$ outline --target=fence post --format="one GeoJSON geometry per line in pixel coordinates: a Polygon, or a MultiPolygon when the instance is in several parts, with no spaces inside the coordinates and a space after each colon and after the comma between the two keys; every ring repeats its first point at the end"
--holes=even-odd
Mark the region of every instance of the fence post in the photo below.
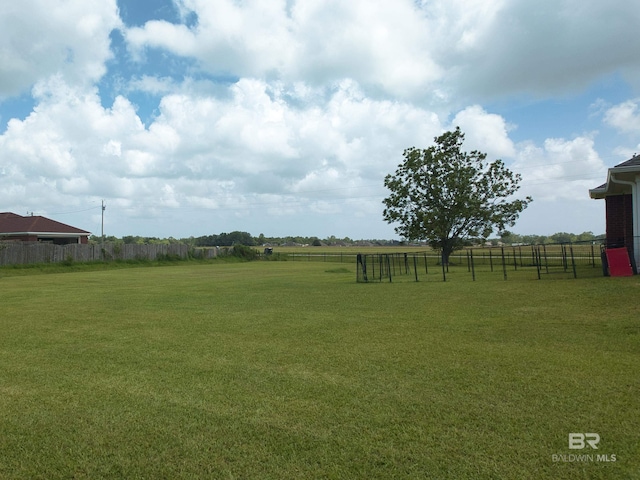
{"type": "Polygon", "coordinates": [[[473,281],[475,281],[475,271],[473,254],[473,250],[471,248],[470,253],[470,261],[471,265],[472,277],[473,281]]]}
{"type": "Polygon", "coordinates": [[[501,254],[502,260],[503,272],[504,280],[507,280],[507,273],[505,260],[504,251],[504,247],[501,247],[501,254]]]}
{"type": "Polygon", "coordinates": [[[490,267],[490,271],[493,272],[494,270],[493,266],[492,253],[492,249],[490,249],[489,252],[490,267]]]}
{"type": "Polygon", "coordinates": [[[570,252],[572,265],[574,278],[577,278],[576,266],[574,257],[572,245],[570,245],[570,252]]]}
{"type": "Polygon", "coordinates": [[[371,264],[372,268],[372,277],[375,281],[375,255],[372,255],[372,260],[371,264]]]}
{"type": "Polygon", "coordinates": [[[368,279],[366,265],[366,254],[362,254],[358,253],[356,258],[357,266],[357,281],[359,281],[359,273],[361,270],[362,274],[362,278],[365,283],[368,283],[368,279]]]}
{"type": "Polygon", "coordinates": [[[533,245],[531,245],[531,255],[532,261],[535,265],[536,259],[535,250],[533,245]]]}

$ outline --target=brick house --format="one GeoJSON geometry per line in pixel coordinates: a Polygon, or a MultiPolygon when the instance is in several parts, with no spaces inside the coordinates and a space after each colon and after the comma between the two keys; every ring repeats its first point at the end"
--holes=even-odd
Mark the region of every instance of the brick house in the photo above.
{"type": "Polygon", "coordinates": [[[609,169],[606,183],[590,190],[590,197],[594,199],[605,199],[606,205],[606,241],[607,247],[627,247],[631,258],[635,263],[636,271],[638,271],[640,256],[640,221],[638,216],[640,212],[640,155],[635,155],[633,158],[609,169]]]}
{"type": "Polygon", "coordinates": [[[13,213],[6,212],[0,214],[0,240],[9,241],[34,242],[48,242],[61,245],[74,243],[87,244],[90,232],[85,231],[50,219],[40,216],[28,216],[24,217],[13,213]]]}

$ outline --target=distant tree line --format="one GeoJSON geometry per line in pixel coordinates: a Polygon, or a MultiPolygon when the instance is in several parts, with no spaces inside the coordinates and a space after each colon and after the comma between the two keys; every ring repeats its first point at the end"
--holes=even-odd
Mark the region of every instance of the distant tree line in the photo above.
{"type": "Polygon", "coordinates": [[[256,239],[248,232],[235,231],[230,233],[223,233],[187,239],[187,243],[197,246],[227,246],[238,245],[253,246],[257,245],[256,239]]]}
{"type": "Polygon", "coordinates": [[[563,232],[558,232],[548,236],[536,235],[521,235],[508,231],[504,231],[496,241],[500,241],[505,244],[538,244],[561,243],[571,243],[597,241],[606,239],[604,234],[596,235],[589,231],[578,234],[563,232]]]}
{"type": "MultiPolygon", "coordinates": [[[[348,237],[340,238],[333,236],[322,239],[315,236],[308,237],[304,236],[269,237],[262,234],[256,237],[247,232],[234,231],[232,232],[177,239],[173,237],[165,238],[135,236],[130,235],[120,238],[113,236],[105,236],[105,242],[119,244],[165,244],[180,243],[190,245],[194,247],[243,245],[252,247],[267,246],[293,246],[297,245],[320,246],[360,246],[364,245],[381,246],[394,246],[407,244],[407,242],[395,240],[368,239],[354,240],[348,237]]],[[[501,244],[538,244],[586,242],[604,240],[605,234],[595,235],[591,232],[585,232],[578,234],[559,232],[549,236],[539,235],[521,235],[508,231],[504,231],[497,237],[486,239],[470,239],[466,244],[471,245],[477,245],[489,242],[494,245],[501,244]]],[[[102,241],[101,237],[95,235],[90,237],[90,242],[98,244],[102,241]]]]}

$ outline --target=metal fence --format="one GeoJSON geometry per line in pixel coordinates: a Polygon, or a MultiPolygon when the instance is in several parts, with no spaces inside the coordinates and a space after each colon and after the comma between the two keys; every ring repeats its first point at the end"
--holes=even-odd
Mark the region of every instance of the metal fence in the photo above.
{"type": "Polygon", "coordinates": [[[4,242],[0,244],[0,266],[68,262],[84,262],[126,260],[153,260],[172,257],[185,259],[192,255],[201,258],[214,258],[220,253],[218,247],[191,250],[189,246],[184,244],[107,244],[103,246],[98,244],[77,244],[57,245],[43,242],[33,243],[4,242]]]}
{"type": "Polygon", "coordinates": [[[261,258],[274,260],[300,262],[323,262],[346,263],[352,264],[356,258],[357,252],[331,252],[312,250],[311,249],[307,252],[280,252],[276,251],[271,253],[260,253],[261,258]]]}
{"type": "Polygon", "coordinates": [[[356,258],[357,282],[391,282],[397,279],[409,279],[415,281],[426,281],[430,280],[447,281],[452,275],[458,277],[467,275],[473,281],[479,278],[502,278],[506,280],[514,276],[527,275],[532,278],[542,279],[556,275],[571,278],[600,276],[604,274],[602,263],[603,246],[594,242],[586,243],[500,246],[496,247],[475,247],[457,251],[449,257],[449,265],[444,265],[439,254],[432,250],[422,252],[398,253],[360,254],[356,258]]]}

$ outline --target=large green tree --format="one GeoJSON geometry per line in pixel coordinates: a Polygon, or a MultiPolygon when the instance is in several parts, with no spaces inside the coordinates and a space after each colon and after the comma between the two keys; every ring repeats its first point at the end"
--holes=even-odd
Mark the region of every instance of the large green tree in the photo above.
{"type": "Polygon", "coordinates": [[[531,200],[528,196],[524,200],[512,198],[519,188],[520,175],[512,173],[500,159],[487,163],[486,154],[478,151],[465,152],[461,150],[465,135],[457,128],[435,138],[435,144],[425,149],[410,148],[404,151],[404,160],[398,167],[395,174],[385,176],[384,185],[392,192],[383,202],[385,206],[383,217],[389,223],[397,223],[396,233],[409,240],[426,240],[433,247],[441,250],[443,262],[447,264],[450,254],[468,238],[487,238],[493,230],[503,231],[506,226],[512,226],[531,200]]]}

